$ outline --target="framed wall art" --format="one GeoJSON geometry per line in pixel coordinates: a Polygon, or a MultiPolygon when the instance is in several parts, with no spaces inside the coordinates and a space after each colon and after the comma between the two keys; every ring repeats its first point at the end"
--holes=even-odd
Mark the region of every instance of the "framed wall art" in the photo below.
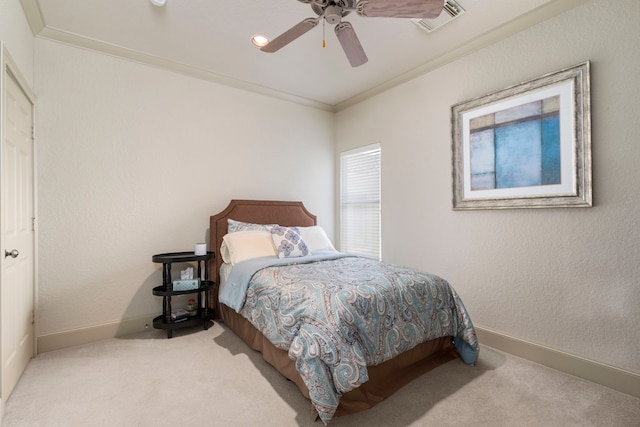
{"type": "Polygon", "coordinates": [[[574,207],[592,207],[591,170],[590,90],[590,63],[586,62],[499,91],[452,106],[453,210],[483,209],[574,207]]]}

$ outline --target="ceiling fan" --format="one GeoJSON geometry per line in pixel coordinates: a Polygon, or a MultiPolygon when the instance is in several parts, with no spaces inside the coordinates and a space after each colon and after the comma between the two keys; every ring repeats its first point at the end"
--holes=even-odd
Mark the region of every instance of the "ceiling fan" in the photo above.
{"type": "Polygon", "coordinates": [[[346,21],[342,21],[343,17],[354,11],[362,17],[418,18],[424,18],[431,19],[439,16],[444,6],[445,0],[297,0],[303,3],[310,4],[317,17],[305,19],[271,41],[265,46],[261,47],[261,51],[271,53],[275,52],[287,45],[312,29],[323,19],[330,24],[335,25],[334,31],[352,67],[363,65],[368,59],[352,25],[346,21]]]}

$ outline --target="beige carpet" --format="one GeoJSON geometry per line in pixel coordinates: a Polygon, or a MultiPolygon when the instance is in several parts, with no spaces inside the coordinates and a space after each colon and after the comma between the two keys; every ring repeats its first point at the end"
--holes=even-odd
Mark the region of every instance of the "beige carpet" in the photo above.
{"type": "MultiPolygon", "coordinates": [[[[163,331],[153,330],[144,333],[41,354],[31,362],[6,405],[2,427],[95,426],[323,426],[320,421],[313,422],[310,417],[310,404],[299,393],[295,385],[287,381],[222,325],[217,322],[209,331],[193,329],[178,331],[169,341],[163,331]]],[[[453,361],[419,378],[373,409],[357,414],[332,419],[329,426],[562,426],[640,426],[640,399],[561,373],[487,347],[482,347],[479,362],[475,367],[466,366],[459,360],[453,361]]]]}

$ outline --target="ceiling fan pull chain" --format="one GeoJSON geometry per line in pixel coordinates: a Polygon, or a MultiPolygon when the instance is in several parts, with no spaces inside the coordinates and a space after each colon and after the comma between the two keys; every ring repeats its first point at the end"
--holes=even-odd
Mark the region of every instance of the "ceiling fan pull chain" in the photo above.
{"type": "Polygon", "coordinates": [[[326,46],[326,41],[325,32],[326,22],[327,21],[323,20],[323,36],[322,47],[325,48],[326,46]]]}

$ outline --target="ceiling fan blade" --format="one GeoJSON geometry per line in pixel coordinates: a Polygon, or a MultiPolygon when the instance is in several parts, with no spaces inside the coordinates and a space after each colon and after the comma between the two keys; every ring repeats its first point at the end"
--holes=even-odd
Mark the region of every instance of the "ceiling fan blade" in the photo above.
{"type": "Polygon", "coordinates": [[[368,59],[354,30],[352,25],[348,22],[343,21],[335,26],[335,33],[352,67],[356,67],[362,65],[368,61],[368,59]]]}
{"type": "Polygon", "coordinates": [[[294,26],[277,37],[261,48],[260,50],[264,52],[273,53],[282,48],[312,29],[318,24],[318,20],[314,18],[307,18],[294,26]]]}
{"type": "Polygon", "coordinates": [[[357,3],[356,8],[358,14],[367,17],[381,17],[404,18],[423,18],[432,19],[438,17],[442,11],[444,6],[445,0],[362,0],[357,3]]]}

